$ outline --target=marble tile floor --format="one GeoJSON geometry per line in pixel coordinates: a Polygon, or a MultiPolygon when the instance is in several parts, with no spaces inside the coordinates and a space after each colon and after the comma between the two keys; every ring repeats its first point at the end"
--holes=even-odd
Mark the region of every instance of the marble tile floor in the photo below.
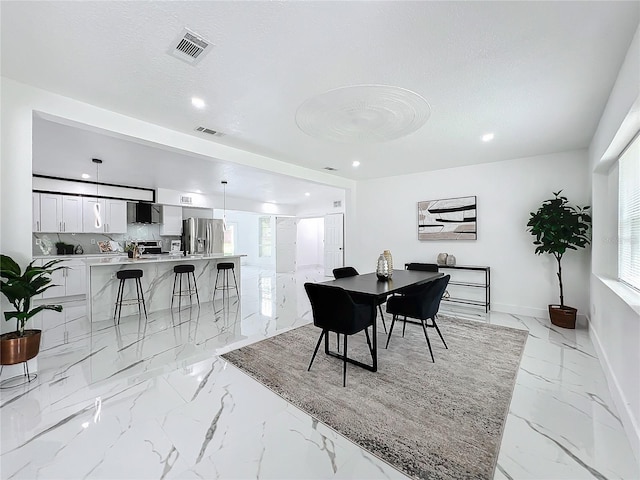
{"type": "MultiPolygon", "coordinates": [[[[63,313],[46,319],[37,378],[31,385],[0,391],[0,479],[102,478],[107,479],[190,478],[223,479],[273,478],[362,479],[407,478],[401,473],[288,403],[219,357],[221,353],[312,321],[303,285],[304,281],[325,279],[320,271],[311,269],[289,275],[243,266],[241,301],[231,297],[228,303],[203,303],[201,307],[153,313],[145,324],[137,316],[122,318],[119,328],[108,322],[91,325],[84,316],[84,304],[67,304],[63,313]]],[[[566,330],[550,326],[548,320],[493,312],[487,315],[466,313],[465,317],[530,331],[504,432],[495,479],[638,479],[640,473],[607,389],[605,379],[586,329],[566,330]]]]}

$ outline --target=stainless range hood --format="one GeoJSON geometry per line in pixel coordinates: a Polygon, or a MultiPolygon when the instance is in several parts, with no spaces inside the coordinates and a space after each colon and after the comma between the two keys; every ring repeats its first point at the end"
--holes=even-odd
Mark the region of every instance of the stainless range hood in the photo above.
{"type": "Polygon", "coordinates": [[[127,223],[150,224],[155,224],[160,223],[161,213],[161,205],[154,204],[146,202],[127,202],[127,223]]]}

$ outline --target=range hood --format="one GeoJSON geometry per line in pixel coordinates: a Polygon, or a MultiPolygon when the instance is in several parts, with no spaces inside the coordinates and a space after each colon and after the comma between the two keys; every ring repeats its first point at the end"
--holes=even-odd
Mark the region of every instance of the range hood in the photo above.
{"type": "Polygon", "coordinates": [[[160,223],[160,213],[161,205],[158,205],[146,202],[136,202],[138,203],[128,202],[127,205],[127,223],[152,224],[160,223]]]}

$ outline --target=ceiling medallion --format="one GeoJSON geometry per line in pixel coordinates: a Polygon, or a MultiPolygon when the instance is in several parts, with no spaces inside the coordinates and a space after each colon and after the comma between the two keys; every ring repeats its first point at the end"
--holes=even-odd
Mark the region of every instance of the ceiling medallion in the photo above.
{"type": "Polygon", "coordinates": [[[313,137],[345,143],[378,143],[394,140],[413,133],[425,124],[431,113],[431,109],[427,101],[417,93],[400,87],[381,85],[355,85],[333,89],[305,101],[296,111],[296,123],[303,132],[313,137]]]}

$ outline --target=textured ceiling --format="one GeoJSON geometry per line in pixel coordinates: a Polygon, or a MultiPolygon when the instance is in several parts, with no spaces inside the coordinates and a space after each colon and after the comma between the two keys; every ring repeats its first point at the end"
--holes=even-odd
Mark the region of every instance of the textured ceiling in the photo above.
{"type": "Polygon", "coordinates": [[[2,76],[200,137],[194,128],[202,125],[226,134],[212,140],[314,169],[330,166],[339,169],[335,174],[354,179],[364,179],[536,155],[587,147],[593,134],[629,44],[638,25],[640,2],[190,2],[56,2],[1,2],[2,76]],[[427,100],[432,112],[427,122],[412,134],[384,143],[338,142],[306,135],[296,124],[295,113],[304,102],[327,91],[347,86],[370,84],[396,86],[416,93],[427,100]],[[168,46],[185,26],[213,42],[214,47],[196,67],[168,55],[168,46]],[[204,99],[207,108],[198,111],[191,106],[192,95],[204,99]],[[480,136],[487,132],[495,132],[495,141],[482,144],[480,136]],[[350,167],[353,160],[362,161],[358,170],[350,167]]]}

